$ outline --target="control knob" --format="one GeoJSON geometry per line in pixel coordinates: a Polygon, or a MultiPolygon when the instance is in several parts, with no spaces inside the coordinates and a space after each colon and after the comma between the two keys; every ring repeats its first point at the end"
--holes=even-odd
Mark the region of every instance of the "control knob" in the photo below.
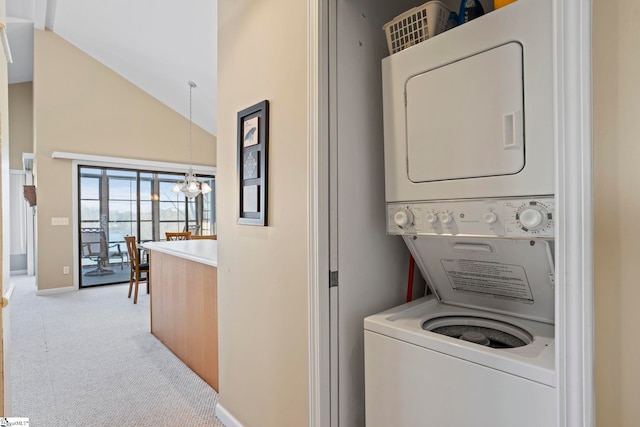
{"type": "Polygon", "coordinates": [[[543,215],[541,211],[537,209],[531,208],[527,208],[522,211],[519,216],[520,221],[523,226],[530,230],[535,230],[541,228],[543,221],[543,215]]]}
{"type": "Polygon", "coordinates": [[[412,225],[414,221],[414,216],[409,208],[401,208],[394,213],[393,218],[394,223],[399,227],[402,228],[412,225]]]}
{"type": "Polygon", "coordinates": [[[438,222],[438,217],[436,214],[432,213],[428,213],[425,218],[428,223],[434,224],[438,222]]]}
{"type": "Polygon", "coordinates": [[[552,215],[548,210],[547,206],[537,201],[532,201],[528,204],[523,206],[517,211],[516,218],[519,222],[521,228],[525,231],[532,231],[532,232],[540,230],[548,226],[551,221],[552,215]]]}
{"type": "Polygon", "coordinates": [[[488,211],[490,212],[486,212],[483,216],[483,221],[488,224],[493,224],[497,222],[498,217],[496,213],[492,211],[488,211]]]}
{"type": "Polygon", "coordinates": [[[452,222],[453,220],[453,216],[449,213],[442,213],[440,216],[440,221],[445,224],[448,224],[452,222]]]}

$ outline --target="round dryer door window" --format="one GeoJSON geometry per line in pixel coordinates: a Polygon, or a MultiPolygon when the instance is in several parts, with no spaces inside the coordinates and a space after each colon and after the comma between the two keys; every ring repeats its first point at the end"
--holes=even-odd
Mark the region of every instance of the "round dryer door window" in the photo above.
{"type": "Polygon", "coordinates": [[[472,316],[446,316],[431,319],[423,323],[422,328],[425,330],[476,344],[498,349],[515,348],[525,346],[533,342],[533,336],[525,330],[517,326],[504,322],[492,319],[472,316]]]}

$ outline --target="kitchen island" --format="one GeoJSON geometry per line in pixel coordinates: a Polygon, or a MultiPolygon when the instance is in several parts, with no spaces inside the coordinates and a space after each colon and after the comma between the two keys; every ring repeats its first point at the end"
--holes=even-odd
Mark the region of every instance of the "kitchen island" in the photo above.
{"type": "Polygon", "coordinates": [[[217,240],[185,240],[183,241],[147,242],[139,245],[150,252],[151,306],[151,333],[156,337],[180,359],[212,387],[218,392],[218,339],[217,316],[217,240]]]}

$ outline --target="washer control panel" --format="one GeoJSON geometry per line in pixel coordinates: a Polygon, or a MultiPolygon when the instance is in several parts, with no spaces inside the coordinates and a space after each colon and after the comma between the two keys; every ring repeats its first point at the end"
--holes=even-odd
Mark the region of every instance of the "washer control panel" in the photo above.
{"type": "Polygon", "coordinates": [[[430,202],[392,203],[387,204],[387,230],[389,234],[406,235],[465,235],[522,238],[542,237],[547,238],[554,238],[554,197],[537,197],[535,198],[521,198],[430,202]]]}

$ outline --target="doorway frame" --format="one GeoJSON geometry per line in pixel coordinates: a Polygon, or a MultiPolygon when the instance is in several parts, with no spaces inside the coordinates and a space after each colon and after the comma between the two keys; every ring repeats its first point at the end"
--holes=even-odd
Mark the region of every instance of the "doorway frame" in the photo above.
{"type": "Polygon", "coordinates": [[[329,267],[329,98],[329,68],[323,59],[328,57],[330,32],[329,21],[329,10],[330,0],[308,0],[308,24],[307,87],[308,179],[308,277],[309,289],[308,293],[309,381],[309,427],[324,427],[331,426],[331,373],[330,328],[329,267]]]}
{"type": "MultiPolygon", "coordinates": [[[[591,427],[595,425],[593,354],[594,311],[593,294],[593,208],[591,50],[591,32],[592,0],[555,0],[555,40],[557,111],[556,183],[558,236],[556,283],[560,284],[556,304],[556,329],[566,331],[556,347],[558,427],[591,427]]],[[[328,67],[325,60],[331,35],[328,20],[329,0],[308,0],[308,57],[307,104],[308,142],[308,242],[309,404],[309,427],[325,427],[331,425],[330,409],[331,393],[330,387],[329,316],[329,172],[328,67]]]]}

